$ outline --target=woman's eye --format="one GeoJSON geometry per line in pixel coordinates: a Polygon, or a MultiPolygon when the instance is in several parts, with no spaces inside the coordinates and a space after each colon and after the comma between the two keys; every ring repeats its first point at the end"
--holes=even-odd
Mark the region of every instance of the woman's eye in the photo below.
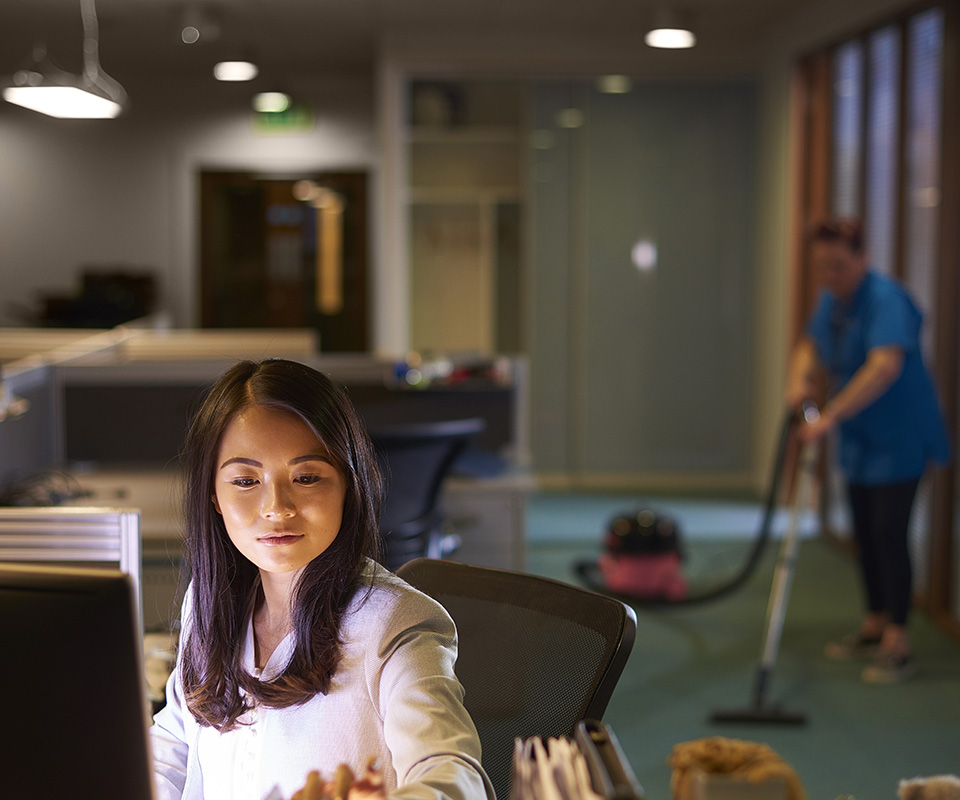
{"type": "Polygon", "coordinates": [[[310,485],[315,483],[321,480],[321,476],[313,474],[303,475],[296,477],[294,481],[302,485],[310,485]]]}
{"type": "Polygon", "coordinates": [[[257,483],[256,479],[252,478],[235,478],[230,481],[231,484],[238,487],[245,488],[253,486],[257,483]]]}

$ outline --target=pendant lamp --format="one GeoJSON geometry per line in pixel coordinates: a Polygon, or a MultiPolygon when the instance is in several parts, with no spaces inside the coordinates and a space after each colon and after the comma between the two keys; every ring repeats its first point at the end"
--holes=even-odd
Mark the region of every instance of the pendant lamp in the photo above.
{"type": "Polygon", "coordinates": [[[2,94],[6,101],[56,118],[91,119],[114,118],[122,111],[126,102],[126,94],[121,86],[103,71],[99,62],[99,33],[94,0],[80,0],[84,31],[83,48],[84,57],[83,72],[79,75],[63,71],[53,65],[47,56],[46,49],[40,46],[34,48],[29,66],[16,72],[11,85],[4,88],[2,94]]]}

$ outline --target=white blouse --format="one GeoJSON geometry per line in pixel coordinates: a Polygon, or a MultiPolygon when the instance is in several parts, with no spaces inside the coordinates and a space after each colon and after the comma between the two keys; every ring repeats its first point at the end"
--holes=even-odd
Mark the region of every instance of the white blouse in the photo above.
{"type": "MultiPolygon", "coordinates": [[[[281,709],[260,706],[243,719],[251,723],[223,734],[208,726],[200,726],[183,704],[178,665],[167,684],[167,704],[155,717],[151,732],[159,800],[263,800],[275,787],[285,799],[301,787],[312,769],[329,778],[341,762],[360,775],[371,758],[379,759],[390,800],[494,800],[494,792],[480,765],[480,747],[475,728],[462,705],[463,689],[453,673],[457,646],[454,624],[442,606],[370,561],[366,574],[373,591],[360,589],[344,615],[341,627],[343,656],[327,695],[315,695],[303,704],[281,709]]],[[[293,634],[280,643],[263,670],[262,679],[269,680],[281,672],[293,650],[293,634]]],[[[252,623],[247,626],[242,663],[254,670],[252,623]]],[[[189,592],[184,604],[184,632],[188,629],[189,592]]]]}
{"type": "MultiPolygon", "coordinates": [[[[239,726],[224,734],[209,726],[200,728],[197,746],[200,761],[203,765],[203,797],[207,800],[262,800],[258,793],[258,779],[263,749],[263,727],[259,708],[254,707],[239,718],[239,726]]],[[[251,618],[248,622],[242,657],[243,666],[248,673],[267,681],[276,677],[289,658],[294,644],[294,634],[290,634],[280,643],[263,670],[255,667],[255,643],[251,618]]]]}

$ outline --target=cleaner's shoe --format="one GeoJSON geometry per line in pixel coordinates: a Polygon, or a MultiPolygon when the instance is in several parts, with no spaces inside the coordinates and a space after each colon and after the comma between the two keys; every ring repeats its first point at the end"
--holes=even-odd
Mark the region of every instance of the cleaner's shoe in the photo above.
{"type": "Polygon", "coordinates": [[[824,649],[825,655],[832,660],[843,661],[872,658],[877,655],[880,643],[880,636],[872,637],[867,637],[859,633],[853,633],[845,636],[837,641],[829,642],[824,649]]]}
{"type": "Polygon", "coordinates": [[[864,669],[861,676],[864,681],[870,683],[895,684],[906,680],[915,674],[916,668],[910,656],[887,652],[877,654],[873,662],[864,669]]]}

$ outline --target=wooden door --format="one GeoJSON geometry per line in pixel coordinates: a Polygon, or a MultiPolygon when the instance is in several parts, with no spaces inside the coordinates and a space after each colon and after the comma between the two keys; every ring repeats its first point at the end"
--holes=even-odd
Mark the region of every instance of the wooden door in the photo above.
{"type": "Polygon", "coordinates": [[[368,347],[367,230],[367,175],[363,172],[343,172],[264,177],[244,172],[202,171],[201,178],[201,326],[214,328],[301,327],[318,329],[323,352],[364,351],[368,347]]]}

